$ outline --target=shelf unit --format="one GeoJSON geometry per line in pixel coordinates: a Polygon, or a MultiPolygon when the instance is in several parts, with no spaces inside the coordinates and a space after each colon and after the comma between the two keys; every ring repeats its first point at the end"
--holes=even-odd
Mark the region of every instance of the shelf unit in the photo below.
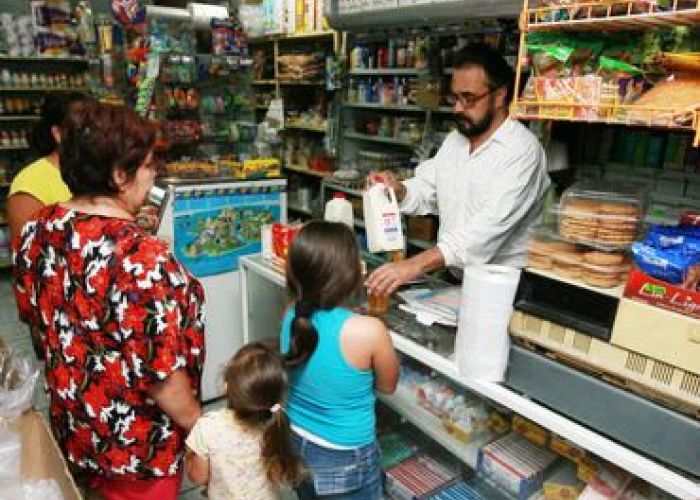
{"type": "MultiPolygon", "coordinates": [[[[292,80],[279,78],[279,56],[286,53],[299,52],[309,53],[319,49],[336,55],[340,46],[340,35],[334,31],[262,36],[249,39],[251,51],[262,50],[267,60],[272,62],[272,70],[262,75],[264,78],[252,81],[258,91],[266,93],[269,98],[284,99],[286,112],[289,104],[297,104],[303,101],[308,101],[312,93],[317,93],[318,101],[327,102],[326,126],[309,125],[302,123],[289,123],[285,120],[283,131],[286,140],[297,141],[300,146],[305,143],[315,145],[311,150],[321,150],[321,141],[333,133],[331,111],[334,97],[327,92],[325,79],[306,79],[292,80]]],[[[320,180],[328,174],[311,170],[305,165],[298,164],[298,158],[293,158],[289,161],[282,158],[283,169],[291,176],[290,181],[291,189],[311,189],[312,197],[317,197],[320,191],[320,180]]],[[[292,203],[287,206],[290,210],[306,218],[318,215],[312,210],[292,203]]],[[[256,119],[262,119],[269,107],[265,98],[265,103],[258,102],[256,109],[256,119]]]]}
{"type": "MultiPolygon", "coordinates": [[[[529,32],[548,31],[632,30],[639,31],[654,28],[669,28],[675,26],[700,27],[700,2],[694,8],[681,8],[678,1],[671,2],[667,11],[657,11],[658,7],[651,2],[636,2],[632,0],[614,0],[603,5],[593,2],[575,1],[564,6],[531,7],[531,0],[525,0],[523,12],[520,51],[516,68],[516,88],[520,88],[520,83],[527,58],[526,37],[529,32]],[[564,13],[569,19],[551,21],[564,13]]],[[[668,130],[683,130],[695,133],[693,144],[700,147],[700,107],[683,108],[611,103],[577,103],[572,100],[550,101],[518,97],[513,102],[510,113],[516,118],[526,120],[547,120],[643,127],[668,130]]]]}
{"type": "Polygon", "coordinates": [[[40,119],[40,116],[36,115],[0,115],[0,121],[8,122],[19,121],[36,121],[40,119]]]}
{"type": "MultiPolygon", "coordinates": [[[[470,379],[460,374],[455,363],[446,357],[407,338],[400,332],[390,332],[395,349],[402,354],[431,369],[486,400],[519,414],[610,462],[651,483],[669,493],[683,499],[700,499],[700,482],[654,461],[640,453],[519,394],[501,384],[470,379]]],[[[244,343],[262,339],[257,330],[270,322],[269,311],[273,304],[261,304],[258,298],[277,296],[268,289],[278,292],[286,286],[284,275],[276,270],[259,255],[241,257],[243,309],[247,313],[249,303],[257,309],[253,314],[244,314],[244,343]],[[255,290],[250,287],[265,288],[255,290]]],[[[474,463],[472,446],[460,442],[441,433],[441,426],[420,411],[419,407],[398,392],[393,396],[379,398],[472,468],[474,463]]]]}

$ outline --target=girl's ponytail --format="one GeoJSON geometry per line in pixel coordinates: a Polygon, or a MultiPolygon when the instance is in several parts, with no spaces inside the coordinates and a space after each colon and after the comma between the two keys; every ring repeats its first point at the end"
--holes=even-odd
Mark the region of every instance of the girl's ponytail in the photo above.
{"type": "Polygon", "coordinates": [[[308,360],[315,350],[318,342],[318,333],[311,320],[312,315],[314,310],[314,306],[304,301],[298,301],[295,307],[295,316],[291,325],[291,330],[290,347],[288,352],[285,357],[285,364],[289,367],[295,367],[304,363],[308,360]]]}
{"type": "Polygon", "coordinates": [[[237,420],[253,428],[262,429],[261,455],[267,478],[276,485],[286,484],[295,485],[300,481],[304,472],[301,460],[292,446],[289,422],[282,406],[286,398],[287,384],[287,376],[283,361],[277,353],[260,343],[252,343],[244,346],[238,351],[226,369],[225,376],[229,406],[235,413],[237,420]]]}
{"type": "Polygon", "coordinates": [[[261,453],[266,474],[268,478],[272,483],[280,485],[297,485],[306,473],[303,464],[293,447],[291,440],[291,431],[288,419],[279,402],[270,409],[272,414],[269,420],[264,424],[262,446],[261,453]]]}

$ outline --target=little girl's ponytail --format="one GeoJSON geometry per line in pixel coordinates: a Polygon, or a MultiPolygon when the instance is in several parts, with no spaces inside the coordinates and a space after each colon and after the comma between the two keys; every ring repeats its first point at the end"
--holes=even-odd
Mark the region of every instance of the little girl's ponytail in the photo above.
{"type": "Polygon", "coordinates": [[[277,403],[270,409],[271,415],[264,426],[263,435],[262,457],[268,479],[276,484],[284,484],[295,485],[299,483],[303,477],[305,472],[301,459],[296,453],[290,438],[291,431],[288,419],[282,405],[277,403]]]}
{"type": "Polygon", "coordinates": [[[278,485],[295,485],[300,481],[304,472],[301,460],[294,450],[291,441],[291,430],[283,407],[287,388],[287,374],[282,360],[279,355],[261,343],[253,343],[240,348],[226,369],[225,376],[229,406],[234,412],[237,419],[252,428],[262,429],[261,454],[266,475],[271,482],[278,485]]]}

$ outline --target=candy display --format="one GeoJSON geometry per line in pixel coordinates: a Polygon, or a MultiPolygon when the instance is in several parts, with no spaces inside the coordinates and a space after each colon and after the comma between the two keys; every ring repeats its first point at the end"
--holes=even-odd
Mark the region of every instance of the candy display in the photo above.
{"type": "Polygon", "coordinates": [[[700,291],[700,228],[693,226],[685,226],[671,227],[657,226],[650,229],[646,239],[642,242],[635,243],[632,247],[635,262],[642,271],[651,276],[689,290],[700,291]]]}
{"type": "Polygon", "coordinates": [[[552,452],[536,445],[515,433],[511,433],[483,447],[479,453],[478,468],[479,473],[492,480],[518,499],[525,500],[543,487],[545,471],[556,461],[556,455],[552,452]]]}
{"type": "Polygon", "coordinates": [[[440,488],[455,478],[457,474],[442,464],[427,456],[421,456],[408,459],[393,467],[386,470],[386,490],[391,497],[397,500],[412,500],[440,488]]]}
{"type": "Polygon", "coordinates": [[[41,107],[41,100],[39,99],[27,97],[7,97],[5,98],[0,98],[0,116],[23,115],[38,115],[41,107]]]}

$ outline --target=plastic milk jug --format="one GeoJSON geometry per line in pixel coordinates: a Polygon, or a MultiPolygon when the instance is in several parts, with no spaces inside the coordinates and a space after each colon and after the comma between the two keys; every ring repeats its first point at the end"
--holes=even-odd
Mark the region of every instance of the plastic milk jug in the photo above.
{"type": "Polygon", "coordinates": [[[352,204],[346,199],[344,193],[336,192],[333,198],[326,203],[324,215],[324,220],[334,222],[339,222],[344,223],[352,229],[354,228],[354,220],[352,204]]]}
{"type": "Polygon", "coordinates": [[[369,252],[389,252],[404,249],[404,242],[401,219],[398,202],[394,190],[381,183],[376,183],[363,193],[363,208],[368,248],[369,252]]]}

